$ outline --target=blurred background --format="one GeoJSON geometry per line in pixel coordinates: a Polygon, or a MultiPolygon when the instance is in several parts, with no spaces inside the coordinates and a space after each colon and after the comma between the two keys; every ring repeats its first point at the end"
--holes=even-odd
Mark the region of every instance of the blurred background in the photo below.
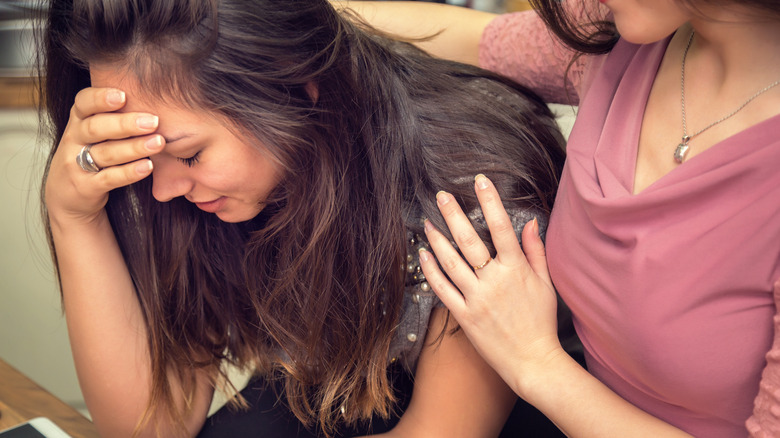
{"type": "Polygon", "coordinates": [[[0,0],[0,358],[30,377],[42,386],[72,406],[83,411],[85,406],[77,382],[66,331],[65,321],[61,312],[59,295],[40,218],[38,197],[45,146],[38,142],[38,119],[34,104],[34,84],[32,68],[33,44],[32,23],[29,17],[38,1],[22,1],[0,0]]]}

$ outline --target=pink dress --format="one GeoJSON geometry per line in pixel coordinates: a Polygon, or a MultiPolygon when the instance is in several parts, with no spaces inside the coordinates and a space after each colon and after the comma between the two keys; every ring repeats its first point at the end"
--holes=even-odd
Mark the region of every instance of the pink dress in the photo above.
{"type": "MultiPolygon", "coordinates": [[[[773,348],[776,309],[772,286],[780,276],[780,118],[778,115],[725,140],[685,162],[637,195],[632,194],[638,140],[644,107],[658,67],[669,40],[639,47],[621,40],[610,54],[592,61],[574,77],[576,89],[587,88],[567,147],[568,157],[547,235],[548,262],[555,286],[574,314],[575,326],[583,342],[589,371],[626,400],[697,437],[777,436],[780,407],[780,344],[773,348]]],[[[552,45],[533,13],[498,17],[486,30],[481,47],[483,66],[506,74],[506,65],[529,65],[524,60],[549,52],[552,45]],[[522,32],[520,45],[514,45],[496,28],[512,29],[532,24],[522,32]],[[513,61],[501,62],[501,56],[511,56],[513,61]]],[[[536,87],[549,99],[559,101],[567,92],[550,90],[549,84],[558,84],[568,59],[554,61],[552,56],[546,62],[531,61],[532,66],[515,78],[524,83],[546,82],[547,86],[536,87]]]]}

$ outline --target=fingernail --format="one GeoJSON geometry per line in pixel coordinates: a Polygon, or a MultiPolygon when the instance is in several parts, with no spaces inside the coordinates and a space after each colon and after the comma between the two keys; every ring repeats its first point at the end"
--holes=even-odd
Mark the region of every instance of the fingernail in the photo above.
{"type": "Polygon", "coordinates": [[[450,198],[451,197],[447,196],[447,192],[443,191],[439,191],[436,195],[437,202],[441,205],[445,205],[450,202],[450,198]]]}
{"type": "Polygon", "coordinates": [[[538,235],[539,235],[539,229],[538,222],[536,217],[535,216],[532,220],[532,228],[535,234],[538,235]]]}
{"type": "Polygon", "coordinates": [[[430,254],[423,248],[419,248],[418,251],[420,261],[424,263],[425,262],[427,262],[430,258],[430,254]]]}
{"type": "Polygon", "coordinates": [[[145,142],[145,148],[150,151],[155,151],[159,150],[162,146],[162,141],[160,137],[160,136],[155,135],[155,136],[149,139],[145,142]]]}
{"type": "Polygon", "coordinates": [[[475,180],[476,184],[479,189],[487,189],[489,186],[489,182],[486,176],[482,174],[478,174],[477,176],[476,174],[475,180]]]}
{"type": "Polygon", "coordinates": [[[109,104],[113,106],[118,105],[124,102],[126,97],[124,92],[117,90],[112,90],[107,93],[106,99],[109,104]]]}
{"type": "Polygon", "coordinates": [[[426,233],[434,229],[434,228],[430,221],[429,220],[425,220],[424,223],[424,229],[426,233]]]}
{"type": "Polygon", "coordinates": [[[147,129],[156,128],[158,124],[158,116],[141,116],[137,118],[137,126],[140,128],[147,129]]]}
{"type": "Polygon", "coordinates": [[[153,169],[153,164],[151,160],[147,159],[146,159],[137,165],[135,169],[138,174],[146,174],[152,171],[153,169]]]}

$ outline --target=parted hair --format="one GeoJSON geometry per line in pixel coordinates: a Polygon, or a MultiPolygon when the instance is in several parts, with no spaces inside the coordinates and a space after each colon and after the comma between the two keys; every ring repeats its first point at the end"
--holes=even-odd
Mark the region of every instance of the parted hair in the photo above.
{"type": "MultiPolygon", "coordinates": [[[[439,189],[453,193],[466,210],[478,208],[472,177],[481,172],[493,180],[507,206],[550,213],[564,157],[563,140],[547,107],[532,92],[502,77],[473,67],[436,59],[403,42],[393,41],[335,9],[325,0],[51,0],[41,66],[45,79],[42,90],[53,139],[52,156],[63,134],[76,93],[89,85],[89,63],[114,66],[134,74],[151,99],[167,99],[221,115],[246,139],[263,144],[282,170],[282,178],[256,219],[240,224],[225,223],[180,198],[162,204],[152,198],[150,178],[111,192],[106,209],[133,280],[147,327],[153,381],[146,422],[164,414],[181,421],[166,374],[172,369],[182,379],[187,394],[194,394],[193,370],[204,369],[217,381],[224,360],[242,367],[254,366],[267,378],[282,378],[286,403],[302,422],[330,434],[339,423],[351,423],[392,412],[394,397],[388,374],[388,351],[399,318],[403,292],[407,229],[422,233],[421,217],[429,218],[439,229],[446,230],[434,199],[439,189]]],[[[478,228],[484,239],[490,240],[486,229],[478,228]]]]}

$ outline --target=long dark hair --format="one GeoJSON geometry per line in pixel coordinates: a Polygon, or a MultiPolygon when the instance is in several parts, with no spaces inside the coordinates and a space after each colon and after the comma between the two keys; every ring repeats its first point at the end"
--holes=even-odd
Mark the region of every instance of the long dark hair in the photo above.
{"type": "MultiPolygon", "coordinates": [[[[603,13],[594,8],[592,0],[528,0],[544,21],[549,29],[565,44],[578,53],[593,54],[601,54],[608,53],[617,42],[619,35],[613,22],[606,19],[603,13]],[[583,19],[582,15],[571,13],[579,8],[573,7],[577,1],[583,4],[578,10],[588,11],[583,19]]],[[[726,6],[736,4],[756,10],[775,18],[780,18],[780,3],[775,0],[742,0],[738,2],[731,0],[678,0],[693,12],[697,12],[701,6],[726,6]]]]}
{"type": "Polygon", "coordinates": [[[217,113],[232,121],[248,138],[263,142],[283,169],[282,179],[258,217],[242,225],[224,223],[180,198],[161,204],[152,199],[149,179],[111,192],[106,208],[135,285],[148,328],[153,382],[148,416],[159,408],[177,418],[166,374],[169,369],[178,371],[190,395],[194,389],[190,369],[203,368],[216,378],[225,359],[239,366],[254,366],[267,377],[283,378],[289,407],[306,424],[317,423],[327,434],[339,420],[352,423],[375,414],[389,415],[394,397],[387,375],[387,354],[401,308],[407,229],[422,233],[422,218],[429,218],[441,229],[446,229],[434,201],[437,190],[452,192],[467,210],[477,209],[472,176],[483,172],[495,182],[508,206],[549,213],[563,162],[563,140],[545,104],[525,88],[480,69],[432,58],[407,44],[388,40],[338,14],[326,0],[52,0],[45,37],[44,94],[54,138],[52,156],[65,128],[76,92],[89,85],[88,63],[98,62],[126,69],[145,85],[150,98],[170,99],[217,113]]]}

